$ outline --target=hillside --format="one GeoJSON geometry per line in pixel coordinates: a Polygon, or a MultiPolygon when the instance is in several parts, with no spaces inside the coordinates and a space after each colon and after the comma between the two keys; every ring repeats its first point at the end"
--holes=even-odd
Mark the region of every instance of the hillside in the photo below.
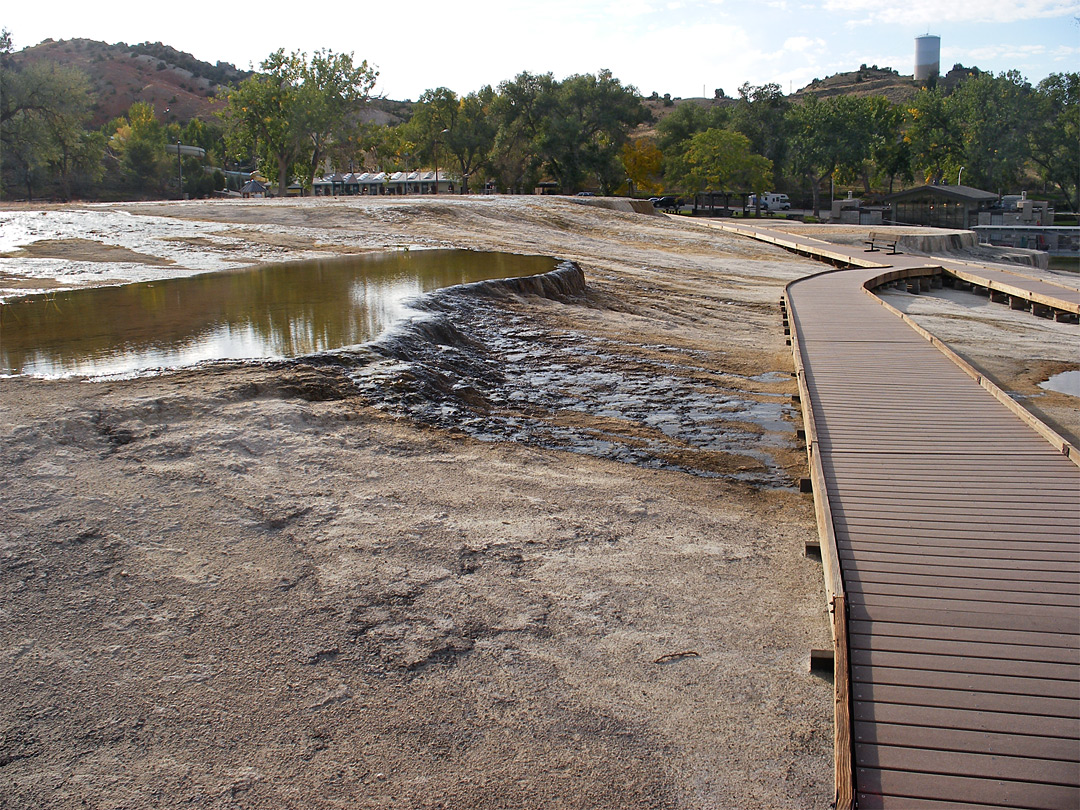
{"type": "Polygon", "coordinates": [[[891,68],[879,68],[875,65],[870,67],[862,66],[859,70],[836,74],[821,80],[816,79],[790,96],[790,101],[799,102],[811,95],[823,98],[844,95],[851,95],[859,97],[883,96],[895,104],[908,101],[919,89],[912,76],[901,75],[891,68]]]}
{"type": "MultiPolygon", "coordinates": [[[[879,68],[875,65],[868,68],[864,64],[859,70],[836,74],[821,80],[815,80],[789,97],[793,101],[799,101],[811,95],[821,98],[834,96],[849,95],[861,97],[882,95],[895,104],[906,102],[918,92],[921,86],[911,75],[901,75],[891,68],[879,68]]],[[[938,87],[950,93],[963,79],[980,74],[979,68],[968,68],[958,64],[935,81],[938,87]]]]}
{"type": "Polygon", "coordinates": [[[217,95],[222,83],[242,80],[250,72],[237,70],[233,65],[219,62],[215,65],[199,61],[190,55],[157,43],[132,46],[122,43],[111,44],[85,39],[47,40],[16,53],[16,62],[50,61],[82,70],[90,79],[96,98],[91,126],[97,126],[125,113],[133,102],[142,101],[153,105],[158,116],[164,122],[183,122],[195,117],[211,117],[222,104],[217,95]]]}
{"type": "MultiPolygon", "coordinates": [[[[36,45],[26,48],[15,55],[16,62],[28,63],[46,61],[81,69],[90,79],[97,100],[90,126],[97,127],[114,118],[125,114],[133,102],[142,101],[153,105],[158,118],[163,122],[185,122],[193,118],[211,118],[223,107],[224,89],[252,75],[252,71],[238,69],[232,64],[219,61],[213,64],[199,60],[192,55],[160,43],[146,43],[130,46],[122,42],[112,44],[86,39],[56,40],[48,39],[36,45]]],[[[395,124],[407,119],[411,112],[411,103],[373,98],[363,118],[381,124],[395,124]]]]}

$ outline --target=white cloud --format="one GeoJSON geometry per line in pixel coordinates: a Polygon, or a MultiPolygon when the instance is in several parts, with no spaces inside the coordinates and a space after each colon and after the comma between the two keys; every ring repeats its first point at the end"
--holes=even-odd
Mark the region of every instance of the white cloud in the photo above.
{"type": "Polygon", "coordinates": [[[805,52],[814,49],[822,50],[826,48],[825,40],[803,36],[789,37],[783,44],[780,53],[789,52],[805,52]]]}
{"type": "Polygon", "coordinates": [[[909,0],[904,4],[884,5],[878,0],[825,0],[822,9],[840,14],[862,14],[860,18],[847,21],[847,26],[858,26],[873,23],[880,23],[910,27],[915,24],[932,26],[943,23],[1012,23],[1030,20],[1076,17],[1078,4],[1073,0],[1021,0],[1017,2],[971,3],[942,4],[939,0],[909,0]]]}

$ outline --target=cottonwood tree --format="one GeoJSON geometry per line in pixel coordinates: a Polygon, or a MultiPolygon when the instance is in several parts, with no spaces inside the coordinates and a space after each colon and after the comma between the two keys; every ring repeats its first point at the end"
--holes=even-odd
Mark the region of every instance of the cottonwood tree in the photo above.
{"type": "Polygon", "coordinates": [[[945,95],[937,88],[921,90],[910,103],[907,112],[906,140],[910,146],[913,165],[927,183],[939,183],[945,175],[955,176],[962,164],[962,140],[959,124],[952,112],[945,95]]]}
{"type": "Polygon", "coordinates": [[[870,110],[865,100],[850,96],[840,96],[823,99],[811,95],[801,104],[792,107],[789,116],[791,130],[792,168],[808,178],[812,189],[814,216],[819,215],[821,185],[838,171],[854,178],[870,154],[870,110]]]}
{"type": "Polygon", "coordinates": [[[1029,133],[1034,122],[1035,100],[1033,88],[1017,71],[1009,71],[995,76],[985,72],[964,80],[948,99],[948,107],[957,124],[960,138],[962,164],[965,168],[964,175],[972,185],[1003,194],[1017,184],[1023,174],[1030,155],[1029,133]]]}
{"type": "Polygon", "coordinates": [[[574,75],[561,82],[541,141],[546,164],[565,192],[571,192],[588,178],[597,184],[602,193],[608,193],[623,182],[623,171],[619,156],[622,145],[626,142],[630,130],[648,119],[648,113],[634,87],[625,87],[606,69],[597,74],[574,75]]]}
{"type": "Polygon", "coordinates": [[[649,118],[635,88],[622,85],[607,69],[596,74],[573,75],[557,83],[550,74],[538,76],[522,73],[515,80],[501,84],[495,110],[499,120],[496,148],[502,158],[511,154],[521,177],[546,172],[568,193],[588,179],[596,183],[604,193],[621,184],[625,176],[619,155],[631,129],[649,118]]]}
{"type": "Polygon", "coordinates": [[[352,54],[338,54],[328,51],[317,51],[309,62],[305,53],[286,54],[281,48],[261,63],[262,72],[249,77],[229,93],[225,117],[230,150],[254,155],[274,167],[279,195],[285,195],[291,172],[302,168],[309,187],[320,162],[335,137],[341,137],[347,127],[358,124],[356,116],[367,99],[378,74],[366,61],[354,66],[352,54]]]}
{"type": "Polygon", "coordinates": [[[675,181],[682,187],[690,191],[717,190],[741,190],[762,191],[772,183],[772,163],[767,157],[752,153],[749,139],[741,133],[719,129],[710,129],[692,136],[682,154],[673,161],[672,169],[675,181]]]}
{"type": "Polygon", "coordinates": [[[629,183],[629,191],[632,195],[635,192],[657,193],[662,190],[663,155],[654,140],[649,137],[640,137],[626,142],[621,151],[621,158],[629,183]]]}
{"type": "Polygon", "coordinates": [[[227,107],[224,113],[227,141],[231,152],[254,155],[261,163],[271,165],[278,182],[278,194],[285,196],[291,169],[304,152],[304,144],[298,134],[298,89],[303,73],[303,64],[299,54],[286,55],[283,49],[279,49],[260,64],[262,71],[246,79],[228,93],[227,107]]]}
{"type": "Polygon", "coordinates": [[[756,86],[745,83],[738,89],[739,99],[731,113],[731,127],[749,138],[751,152],[767,157],[772,163],[774,171],[781,173],[786,171],[790,148],[790,122],[788,113],[792,105],[784,95],[780,85],[772,83],[756,86]]]}
{"type": "Polygon", "coordinates": [[[1036,110],[1030,131],[1030,156],[1045,181],[1052,184],[1061,192],[1072,211],[1080,214],[1080,111],[1080,73],[1051,74],[1037,85],[1035,99],[1036,110]]]}
{"type": "Polygon", "coordinates": [[[489,159],[495,140],[497,124],[493,111],[495,92],[489,85],[478,91],[459,98],[456,93],[444,87],[426,90],[419,99],[413,116],[404,128],[405,132],[418,147],[421,157],[438,165],[446,165],[445,155],[452,156],[462,178],[462,193],[467,193],[468,178],[479,170],[489,159]]]}
{"type": "Polygon", "coordinates": [[[131,105],[126,115],[110,123],[105,129],[111,133],[108,142],[109,155],[118,162],[123,180],[129,188],[151,191],[156,194],[162,192],[173,175],[172,163],[165,151],[166,137],[165,128],[156,118],[153,106],[144,102],[136,102],[131,105]]]}
{"type": "Polygon", "coordinates": [[[0,30],[0,150],[3,156],[4,177],[25,188],[28,197],[32,197],[34,188],[54,177],[59,178],[62,196],[69,197],[72,183],[79,177],[100,179],[103,145],[101,137],[86,132],[85,125],[90,116],[93,97],[87,77],[79,70],[46,62],[18,65],[14,57],[10,32],[0,30]]]}
{"type": "Polygon", "coordinates": [[[554,103],[554,92],[557,84],[551,73],[535,75],[524,71],[513,79],[502,82],[499,86],[493,109],[497,124],[492,164],[504,187],[518,190],[533,185],[538,181],[542,167],[541,140],[549,113],[554,103]]]}
{"type": "Polygon", "coordinates": [[[379,73],[365,61],[354,66],[353,55],[321,50],[314,53],[310,62],[303,62],[301,84],[297,93],[298,112],[296,123],[299,135],[306,144],[306,187],[310,188],[320,163],[335,140],[347,139],[349,131],[359,126],[359,113],[368,100],[379,73]]]}

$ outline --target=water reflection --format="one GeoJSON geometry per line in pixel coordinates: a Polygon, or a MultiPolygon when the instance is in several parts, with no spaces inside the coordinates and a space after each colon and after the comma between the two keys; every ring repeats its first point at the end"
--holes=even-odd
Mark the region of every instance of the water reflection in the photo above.
{"type": "Polygon", "coordinates": [[[407,301],[427,291],[477,281],[530,275],[552,271],[556,261],[545,257],[443,250],[372,254],[322,261],[291,263],[228,273],[212,273],[177,279],[31,296],[0,305],[0,369],[1,373],[46,376],[123,374],[149,368],[187,366],[203,360],[293,357],[355,345],[374,339],[405,314],[407,301]]]}

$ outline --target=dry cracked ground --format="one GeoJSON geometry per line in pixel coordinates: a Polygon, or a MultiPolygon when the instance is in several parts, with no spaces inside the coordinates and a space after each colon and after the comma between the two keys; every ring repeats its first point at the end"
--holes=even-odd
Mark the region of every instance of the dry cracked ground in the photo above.
{"type": "Polygon", "coordinates": [[[832,799],[832,685],[807,670],[808,651],[829,644],[819,563],[802,553],[815,534],[812,502],[793,485],[803,470],[788,353],[776,305],[785,282],[818,269],[814,263],[697,225],[563,200],[506,198],[117,205],[0,210],[5,240],[0,283],[5,292],[159,278],[247,264],[408,246],[453,247],[547,255],[578,262],[586,286],[548,296],[514,293],[441,299],[457,344],[396,354],[379,345],[347,356],[258,364],[214,364],[128,380],[0,379],[0,808],[821,808],[832,799]]]}

